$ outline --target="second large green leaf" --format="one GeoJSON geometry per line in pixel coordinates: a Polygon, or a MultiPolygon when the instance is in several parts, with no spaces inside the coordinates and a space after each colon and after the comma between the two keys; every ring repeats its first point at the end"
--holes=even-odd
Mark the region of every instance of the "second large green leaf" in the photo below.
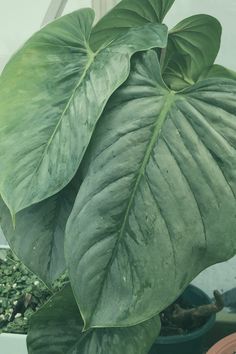
{"type": "Polygon", "coordinates": [[[67,226],[66,235],[66,257],[73,289],[85,322],[85,327],[116,326],[127,326],[136,324],[152,317],[173,302],[195,276],[202,270],[211,264],[225,260],[236,253],[236,203],[235,199],[236,187],[236,81],[222,78],[203,80],[180,94],[176,94],[168,89],[161,79],[158,58],[153,50],[135,58],[131,74],[127,82],[113,95],[97,128],[83,167],[85,178],[80,190],[67,226]]]}
{"type": "Polygon", "coordinates": [[[92,135],[96,124],[110,96],[128,77],[130,69],[130,57],[136,52],[160,46],[166,46],[167,30],[165,26],[157,24],[151,24],[130,30],[123,36],[93,53],[89,47],[89,39],[95,12],[90,9],[83,9],[63,17],[50,24],[34,35],[13,57],[4,70],[0,78],[0,191],[3,199],[13,214],[56,193],[68,184],[75,174],[83,157],[92,135]]]}
{"type": "Polygon", "coordinates": [[[32,318],[27,340],[29,354],[122,354],[147,354],[147,353],[158,334],[160,329],[160,320],[158,316],[140,325],[129,328],[106,329],[97,329],[86,332],[82,332],[83,328],[83,321],[80,314],[70,286],[68,284],[64,289],[51,298],[49,302],[35,314],[32,318]]]}

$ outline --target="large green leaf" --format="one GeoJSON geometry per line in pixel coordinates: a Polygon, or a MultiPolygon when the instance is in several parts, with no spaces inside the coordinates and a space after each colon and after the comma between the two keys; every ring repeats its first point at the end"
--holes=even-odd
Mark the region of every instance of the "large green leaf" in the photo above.
{"type": "Polygon", "coordinates": [[[150,51],[135,58],[129,79],[112,97],[96,130],[83,167],[85,177],[66,228],[66,259],[72,284],[86,327],[134,325],[150,318],[170,304],[199,272],[211,264],[228,259],[236,253],[236,200],[236,81],[219,78],[204,80],[179,94],[169,90],[161,80],[158,59],[154,51],[150,51]]]}
{"type": "Polygon", "coordinates": [[[97,23],[93,29],[92,34],[90,41],[90,44],[93,49],[96,50],[104,43],[109,42],[119,35],[126,32],[130,28],[140,26],[150,22],[156,23],[162,23],[165,16],[173,4],[175,0],[122,0],[106,15],[97,23]]]}
{"type": "Polygon", "coordinates": [[[182,21],[170,31],[164,66],[164,72],[163,77],[168,86],[174,90],[178,91],[196,82],[205,69],[212,66],[219,51],[222,31],[220,23],[214,18],[208,15],[194,15],[182,21]]]}
{"type": "Polygon", "coordinates": [[[66,222],[71,212],[73,205],[80,183],[80,178],[76,175],[70,184],[57,194],[39,203],[29,207],[20,212],[16,216],[16,224],[13,228],[10,212],[4,203],[0,198],[0,224],[7,240],[12,249],[28,268],[43,280],[46,284],[51,285],[65,270],[66,266],[64,256],[64,239],[66,222]]]}
{"type": "Polygon", "coordinates": [[[31,324],[27,340],[29,354],[116,354],[147,354],[147,353],[158,334],[160,329],[160,323],[158,316],[149,321],[138,326],[128,328],[104,329],[97,329],[82,333],[83,325],[83,321],[81,317],[76,303],[72,294],[69,284],[67,287],[57,294],[40,310],[31,318],[31,324]]]}
{"type": "Polygon", "coordinates": [[[105,106],[110,96],[126,79],[130,70],[130,58],[135,52],[158,46],[162,47],[166,46],[167,30],[164,25],[152,24],[132,29],[123,36],[94,53],[89,48],[88,43],[94,15],[92,9],[84,9],[66,16],[50,24],[34,35],[12,59],[5,69],[0,79],[0,191],[3,199],[13,214],[56,193],[69,183],[76,172],[92,135],[95,125],[105,106]]]}

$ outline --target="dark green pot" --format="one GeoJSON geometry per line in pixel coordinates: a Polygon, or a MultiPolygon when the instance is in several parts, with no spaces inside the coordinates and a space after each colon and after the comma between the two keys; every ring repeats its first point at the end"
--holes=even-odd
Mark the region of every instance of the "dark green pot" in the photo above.
{"type": "MultiPolygon", "coordinates": [[[[216,316],[212,315],[205,324],[204,326],[197,330],[185,335],[170,336],[162,337],[158,337],[149,354],[203,354],[204,340],[205,336],[214,325],[216,316]]],[[[200,289],[194,286],[190,285],[185,291],[182,296],[185,301],[192,304],[195,306],[198,306],[211,303],[211,299],[200,289]]]]}

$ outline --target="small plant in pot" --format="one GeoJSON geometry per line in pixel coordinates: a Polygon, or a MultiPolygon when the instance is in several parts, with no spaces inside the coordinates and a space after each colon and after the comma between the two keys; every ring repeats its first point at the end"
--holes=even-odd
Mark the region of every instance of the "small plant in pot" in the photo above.
{"type": "Polygon", "coordinates": [[[153,346],[149,354],[154,354],[158,353],[165,354],[188,354],[192,353],[197,354],[202,354],[207,344],[206,341],[206,334],[211,330],[215,323],[216,313],[222,310],[224,306],[223,298],[218,291],[214,292],[215,301],[213,304],[211,299],[200,289],[192,285],[190,285],[184,292],[176,302],[163,311],[160,316],[162,327],[160,335],[153,346]]]}
{"type": "Polygon", "coordinates": [[[50,24],[34,35],[10,60],[0,77],[0,160],[1,226],[10,245],[19,258],[49,286],[67,269],[70,282],[32,317],[28,338],[28,350],[30,354],[74,353],[83,354],[147,354],[161,329],[159,314],[180,296],[195,276],[210,265],[229,259],[236,254],[236,197],[236,73],[214,63],[220,46],[221,26],[215,18],[205,15],[197,15],[184,20],[168,33],[167,27],[161,22],[175,0],[123,0],[93,27],[94,14],[91,9],[79,10],[50,24]]]}

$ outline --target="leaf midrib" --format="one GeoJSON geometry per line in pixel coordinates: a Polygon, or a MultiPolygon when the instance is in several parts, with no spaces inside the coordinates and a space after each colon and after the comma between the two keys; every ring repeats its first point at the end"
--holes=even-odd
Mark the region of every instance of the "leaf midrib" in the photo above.
{"type": "Polygon", "coordinates": [[[167,97],[166,101],[164,104],[163,108],[155,126],[155,127],[152,138],[149,144],[148,145],[141,167],[137,177],[135,185],[126,211],[124,221],[122,225],[118,241],[123,237],[124,231],[125,228],[127,223],[130,211],[138,188],[142,177],[144,175],[147,164],[150,158],[150,156],[154,146],[155,145],[161,131],[162,126],[164,123],[170,108],[173,102],[175,97],[174,93],[171,92],[167,97]]]}
{"type": "MultiPolygon", "coordinates": [[[[94,314],[98,305],[105,283],[109,270],[116,256],[119,244],[125,234],[125,230],[134,201],[140,182],[145,172],[146,167],[149,161],[153,148],[157,142],[159,136],[161,132],[161,129],[168,115],[170,109],[175,100],[176,96],[174,91],[170,91],[167,95],[163,96],[164,101],[163,107],[155,125],[154,126],[154,131],[151,139],[149,143],[141,166],[138,174],[136,180],[134,187],[129,200],[122,225],[120,229],[120,232],[116,242],[110,259],[106,268],[106,272],[104,276],[98,297],[98,300],[93,312],[94,314]]],[[[88,329],[90,324],[85,323],[84,329],[88,329]]],[[[90,321],[92,322],[93,315],[90,321]]]]}

